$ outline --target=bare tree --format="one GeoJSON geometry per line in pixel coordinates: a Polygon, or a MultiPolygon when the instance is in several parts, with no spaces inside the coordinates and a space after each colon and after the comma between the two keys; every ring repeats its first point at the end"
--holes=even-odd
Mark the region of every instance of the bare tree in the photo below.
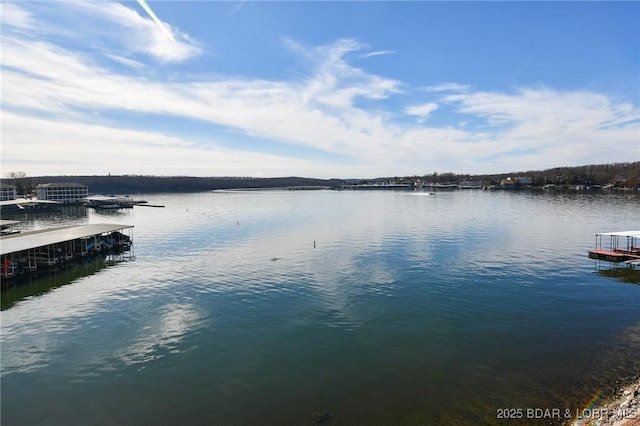
{"type": "Polygon", "coordinates": [[[7,174],[7,177],[10,181],[12,185],[16,186],[16,190],[17,194],[22,195],[29,194],[32,189],[32,184],[31,180],[24,171],[12,171],[7,174]]]}

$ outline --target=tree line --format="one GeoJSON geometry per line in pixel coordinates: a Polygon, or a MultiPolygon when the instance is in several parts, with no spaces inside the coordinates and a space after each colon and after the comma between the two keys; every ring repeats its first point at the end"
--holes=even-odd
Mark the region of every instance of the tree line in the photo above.
{"type": "Polygon", "coordinates": [[[414,177],[423,181],[437,183],[458,183],[462,181],[481,181],[486,185],[497,185],[504,179],[520,177],[531,177],[533,185],[553,184],[558,185],[612,185],[620,187],[636,188],[640,187],[640,161],[636,162],[604,164],[567,167],[558,167],[542,170],[534,170],[494,174],[477,174],[479,175],[434,172],[433,174],[414,177]]]}
{"type": "Polygon", "coordinates": [[[195,192],[222,189],[249,189],[303,186],[319,186],[336,187],[341,185],[343,181],[336,179],[319,179],[295,177],[262,178],[248,177],[204,177],[170,176],[130,175],[87,176],[51,176],[27,177],[21,172],[16,173],[12,172],[2,182],[16,186],[18,194],[30,194],[38,184],[47,183],[76,183],[88,186],[90,193],[114,194],[177,192],[195,192]]]}
{"type": "MultiPolygon", "coordinates": [[[[295,177],[260,178],[252,177],[201,177],[179,176],[128,175],[88,176],[49,176],[29,177],[22,171],[8,173],[6,179],[2,179],[2,183],[14,185],[19,195],[31,193],[39,183],[77,183],[87,185],[91,193],[119,194],[159,192],[192,192],[222,189],[248,189],[305,186],[309,187],[318,186],[337,188],[348,182],[342,179],[322,179],[295,177]]],[[[636,162],[604,164],[572,167],[558,167],[544,170],[480,175],[445,173],[438,173],[400,178],[394,180],[411,182],[417,180],[436,183],[458,183],[462,181],[482,181],[485,185],[499,184],[502,179],[530,176],[534,185],[554,184],[559,185],[605,185],[610,184],[621,187],[640,187],[640,161],[636,162]]],[[[362,179],[362,183],[374,182],[381,179],[362,179]]]]}

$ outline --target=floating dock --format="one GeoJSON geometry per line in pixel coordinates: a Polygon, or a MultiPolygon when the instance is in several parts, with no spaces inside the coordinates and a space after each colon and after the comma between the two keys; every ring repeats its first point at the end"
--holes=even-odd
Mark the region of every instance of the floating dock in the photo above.
{"type": "Polygon", "coordinates": [[[132,245],[132,232],[133,226],[129,225],[101,223],[24,232],[0,236],[0,263],[3,279],[12,278],[21,274],[34,272],[43,269],[47,269],[79,259],[91,254],[114,252],[122,252],[130,250],[132,245]],[[128,235],[123,234],[124,230],[128,231],[128,235]]]}
{"type": "Polygon", "coordinates": [[[640,260],[640,231],[621,231],[617,232],[596,233],[596,248],[588,252],[589,257],[593,259],[607,261],[617,263],[628,261],[640,260]]]}

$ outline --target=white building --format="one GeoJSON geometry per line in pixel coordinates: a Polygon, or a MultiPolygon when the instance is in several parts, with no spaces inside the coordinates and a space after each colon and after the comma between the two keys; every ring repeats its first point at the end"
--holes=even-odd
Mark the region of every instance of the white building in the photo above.
{"type": "Polygon", "coordinates": [[[0,201],[15,200],[17,197],[17,191],[16,186],[3,183],[1,183],[0,186],[0,201]]]}
{"type": "Polygon", "coordinates": [[[83,199],[88,196],[88,186],[75,183],[48,183],[46,184],[40,184],[36,186],[36,195],[39,200],[44,200],[55,201],[63,203],[81,203],[83,199]]]}
{"type": "Polygon", "coordinates": [[[521,185],[531,185],[533,184],[533,180],[531,177],[527,176],[520,176],[515,178],[516,184],[521,185]]]}

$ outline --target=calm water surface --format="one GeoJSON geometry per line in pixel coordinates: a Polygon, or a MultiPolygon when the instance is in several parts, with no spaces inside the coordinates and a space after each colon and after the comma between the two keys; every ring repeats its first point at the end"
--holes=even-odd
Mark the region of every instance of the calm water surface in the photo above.
{"type": "Polygon", "coordinates": [[[427,193],[393,192],[265,191],[143,196],[151,203],[167,205],[164,209],[138,207],[113,214],[78,211],[27,221],[22,229],[85,223],[110,222],[134,225],[135,259],[111,265],[95,265],[66,279],[72,283],[21,300],[18,289],[3,292],[1,319],[1,362],[2,424],[215,424],[219,425],[400,424],[456,424],[501,423],[495,416],[499,408],[583,408],[596,392],[609,388],[619,378],[640,373],[640,286],[597,275],[586,251],[594,247],[594,232],[639,228],[639,196],[469,191],[427,193]]]}

